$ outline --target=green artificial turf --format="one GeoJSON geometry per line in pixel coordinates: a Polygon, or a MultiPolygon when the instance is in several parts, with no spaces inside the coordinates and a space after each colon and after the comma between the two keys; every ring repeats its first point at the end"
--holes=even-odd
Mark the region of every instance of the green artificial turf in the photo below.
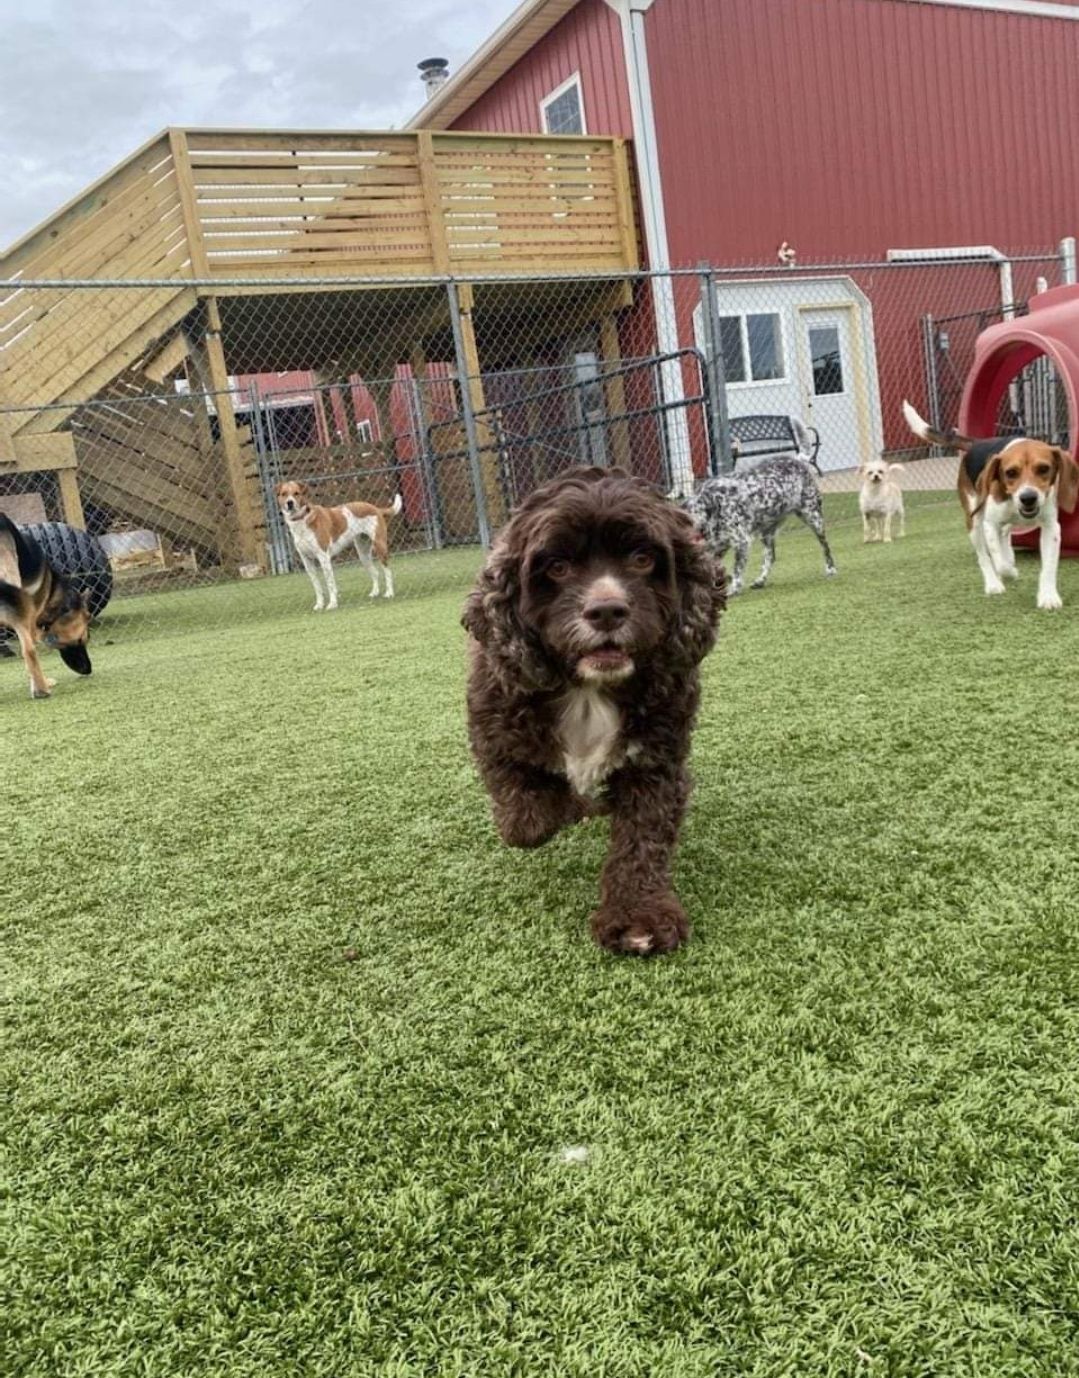
{"type": "Polygon", "coordinates": [[[864,548],[847,499],[831,503],[839,578],[826,582],[814,540],[783,533],[772,587],[734,601],[710,661],[693,761],[698,785],[675,871],[695,937],[675,958],[640,962],[599,953],[586,933],[606,834],[598,819],[529,854],[498,844],[463,742],[461,597],[474,552],[398,562],[398,601],[369,607],[359,570],[343,570],[341,611],[314,618],[304,577],[117,602],[95,640],[95,675],[79,681],[48,657],[60,684],[50,703],[30,702],[19,662],[0,660],[3,775],[1,1370],[6,1375],[484,1376],[716,1378],[720,1375],[1079,1375],[1079,994],[1076,695],[1079,564],[1062,565],[1063,613],[1035,611],[1033,562],[1004,599],[986,599],[953,502],[912,500],[906,541],[864,548]]]}

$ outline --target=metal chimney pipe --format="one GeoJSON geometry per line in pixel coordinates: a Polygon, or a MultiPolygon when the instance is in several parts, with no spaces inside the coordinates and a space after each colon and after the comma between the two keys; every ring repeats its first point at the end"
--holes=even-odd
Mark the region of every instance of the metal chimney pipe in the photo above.
{"type": "Polygon", "coordinates": [[[435,57],[422,60],[417,64],[427,92],[427,99],[430,100],[441,87],[445,85],[449,79],[449,64],[447,59],[435,57]]]}

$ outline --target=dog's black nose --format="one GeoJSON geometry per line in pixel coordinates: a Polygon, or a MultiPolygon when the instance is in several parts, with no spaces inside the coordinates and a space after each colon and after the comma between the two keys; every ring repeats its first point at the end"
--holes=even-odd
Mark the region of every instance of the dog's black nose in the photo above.
{"type": "Polygon", "coordinates": [[[629,608],[625,601],[615,598],[605,598],[595,600],[586,605],[583,611],[584,618],[595,628],[605,631],[612,631],[621,626],[628,616],[629,608]]]}

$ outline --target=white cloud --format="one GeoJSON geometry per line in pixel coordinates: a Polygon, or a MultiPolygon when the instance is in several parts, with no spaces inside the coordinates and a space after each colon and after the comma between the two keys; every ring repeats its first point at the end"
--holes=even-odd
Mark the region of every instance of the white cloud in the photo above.
{"type": "Polygon", "coordinates": [[[165,0],[39,0],[31,19],[10,0],[0,0],[4,37],[3,77],[0,81],[0,166],[6,170],[0,208],[0,245],[13,241],[167,125],[226,127],[398,128],[423,101],[416,62],[436,54],[458,66],[516,6],[515,0],[398,0],[397,5],[381,0],[260,0],[257,12],[234,3],[192,0],[181,7],[165,0]]]}

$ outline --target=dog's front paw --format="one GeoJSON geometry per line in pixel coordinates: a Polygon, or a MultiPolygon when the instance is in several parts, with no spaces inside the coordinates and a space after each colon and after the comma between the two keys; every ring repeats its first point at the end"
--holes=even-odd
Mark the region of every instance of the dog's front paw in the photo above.
{"type": "Polygon", "coordinates": [[[497,803],[494,808],[495,823],[500,836],[506,845],[517,848],[532,849],[543,845],[566,826],[581,821],[587,814],[582,802],[567,792],[561,793],[523,793],[511,804],[497,803]]]}
{"type": "Polygon", "coordinates": [[[31,684],[30,694],[32,699],[47,699],[51,697],[51,692],[53,685],[53,681],[46,681],[42,688],[31,684]]]}
{"type": "Polygon", "coordinates": [[[1043,593],[1039,593],[1037,600],[1037,608],[1043,610],[1060,610],[1063,606],[1061,597],[1057,591],[1053,590],[1043,593]]]}
{"type": "Polygon", "coordinates": [[[1002,581],[998,578],[991,580],[986,580],[985,585],[985,594],[988,596],[1002,595],[1005,591],[1005,587],[1002,581]]]}
{"type": "Polygon", "coordinates": [[[625,903],[606,903],[593,913],[591,921],[592,934],[598,944],[610,951],[643,956],[675,951],[689,936],[689,924],[683,907],[673,892],[625,903]]]}

